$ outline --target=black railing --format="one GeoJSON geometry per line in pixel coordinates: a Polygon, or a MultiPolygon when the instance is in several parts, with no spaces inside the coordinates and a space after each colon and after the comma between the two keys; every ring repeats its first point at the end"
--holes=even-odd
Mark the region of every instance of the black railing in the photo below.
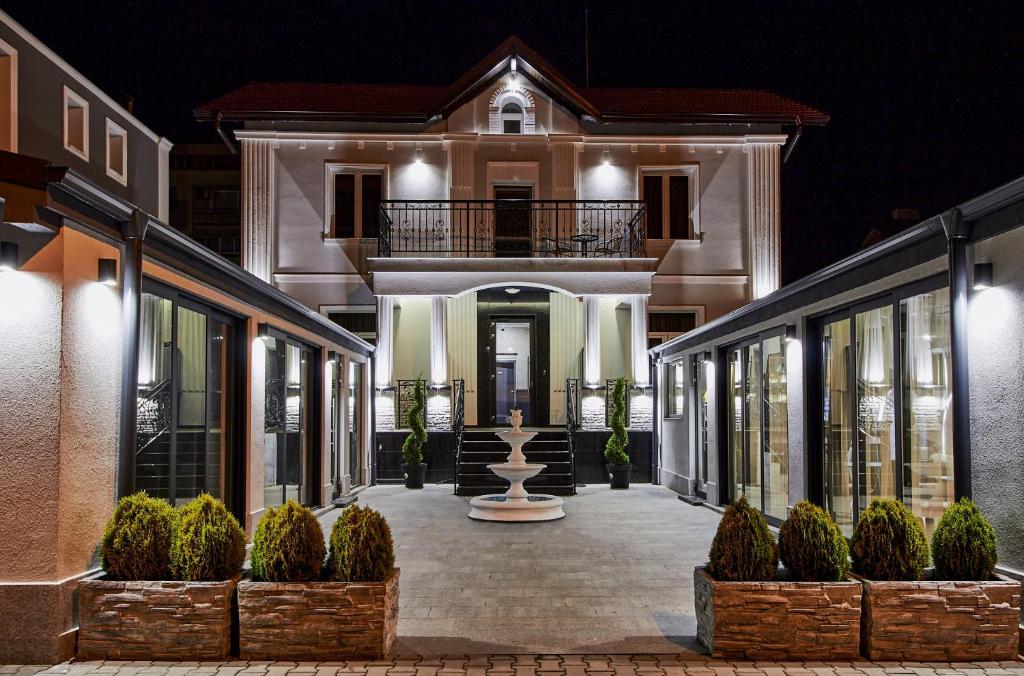
{"type": "Polygon", "coordinates": [[[580,393],[580,389],[579,380],[570,378],[566,383],[566,430],[567,444],[570,457],[570,463],[572,487],[572,494],[576,495],[575,440],[575,433],[578,427],[578,412],[580,393]]]}
{"type": "Polygon", "coordinates": [[[453,476],[454,491],[457,495],[458,487],[458,473],[463,443],[464,421],[464,405],[465,383],[464,379],[457,379],[453,381],[453,405],[452,420],[453,430],[455,434],[455,465],[453,476]]]}
{"type": "Polygon", "coordinates": [[[378,255],[382,257],[400,256],[459,257],[638,258],[646,255],[643,202],[631,200],[612,201],[538,200],[479,200],[465,201],[443,200],[387,200],[381,202],[378,244],[378,255]]]}
{"type": "Polygon", "coordinates": [[[137,445],[136,454],[139,455],[162,435],[170,429],[171,421],[171,400],[170,379],[165,379],[159,383],[148,387],[144,386],[139,388],[139,394],[137,398],[137,445]]]}

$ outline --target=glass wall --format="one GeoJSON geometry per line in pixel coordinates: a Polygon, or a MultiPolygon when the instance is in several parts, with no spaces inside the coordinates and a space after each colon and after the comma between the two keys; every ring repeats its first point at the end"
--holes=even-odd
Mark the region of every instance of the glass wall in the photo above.
{"type": "Polygon", "coordinates": [[[319,494],[312,480],[316,468],[315,435],[314,358],[313,350],[281,338],[270,337],[264,339],[266,348],[264,501],[266,507],[278,506],[290,499],[307,505],[319,503],[319,494]]]}
{"type": "Polygon", "coordinates": [[[236,403],[233,360],[236,354],[234,320],[173,291],[146,285],[151,290],[142,294],[141,305],[137,408],[138,415],[135,472],[135,488],[177,504],[185,503],[205,492],[231,503],[228,485],[236,403]]]}
{"type": "Polygon", "coordinates": [[[363,388],[365,364],[349,361],[348,397],[349,463],[349,471],[351,483],[355,486],[364,483],[363,468],[362,420],[363,416],[363,388]]]}
{"type": "Polygon", "coordinates": [[[708,479],[709,419],[709,371],[712,362],[705,360],[703,356],[694,358],[695,386],[695,435],[697,451],[695,455],[697,464],[695,490],[702,495],[706,495],[706,487],[708,479]]]}
{"type": "Polygon", "coordinates": [[[337,497],[341,490],[341,466],[343,441],[341,427],[343,399],[343,386],[342,377],[344,361],[339,357],[329,361],[328,365],[330,384],[330,409],[328,413],[329,436],[328,440],[329,452],[330,482],[334,489],[332,497],[337,497]]]}
{"type": "Polygon", "coordinates": [[[951,445],[948,291],[944,288],[923,293],[898,294],[867,307],[859,307],[837,313],[822,324],[822,436],[825,503],[845,534],[850,535],[861,511],[876,497],[902,499],[919,516],[929,534],[946,506],[953,501],[953,467],[951,445]]]}
{"type": "Polygon", "coordinates": [[[746,494],[749,501],[769,516],[780,520],[785,518],[788,505],[788,418],[785,347],[785,339],[780,335],[767,335],[729,351],[727,381],[730,385],[729,400],[729,458],[734,486],[733,498],[746,494]]]}

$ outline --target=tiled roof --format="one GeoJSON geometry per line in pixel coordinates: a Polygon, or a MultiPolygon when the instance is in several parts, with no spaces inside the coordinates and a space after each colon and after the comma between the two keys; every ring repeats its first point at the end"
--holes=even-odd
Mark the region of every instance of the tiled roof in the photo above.
{"type": "Polygon", "coordinates": [[[252,83],[200,106],[195,112],[197,119],[344,119],[374,121],[425,121],[435,116],[445,115],[472,94],[510,57],[519,56],[525,72],[538,80],[564,103],[581,114],[590,115],[602,121],[670,121],[691,122],[738,121],[746,122],[824,124],[828,121],[828,114],[766,90],[610,88],[579,88],[514,35],[447,87],[399,85],[289,83],[252,83]]]}

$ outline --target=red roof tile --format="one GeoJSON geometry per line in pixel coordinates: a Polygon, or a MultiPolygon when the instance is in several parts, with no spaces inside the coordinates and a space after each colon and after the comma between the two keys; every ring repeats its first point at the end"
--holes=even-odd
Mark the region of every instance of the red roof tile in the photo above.
{"type": "Polygon", "coordinates": [[[251,83],[200,106],[194,113],[201,119],[211,119],[222,113],[227,117],[241,116],[258,118],[264,114],[295,113],[297,117],[321,115],[372,119],[383,118],[429,118],[449,89],[445,87],[402,85],[331,84],[311,83],[275,83],[258,82],[251,83]]]}
{"type": "Polygon", "coordinates": [[[582,93],[600,110],[603,118],[649,118],[653,120],[691,119],[695,121],[705,118],[709,120],[733,117],[762,121],[793,122],[797,120],[807,124],[825,124],[830,117],[824,112],[766,90],[731,89],[589,88],[582,93]]]}

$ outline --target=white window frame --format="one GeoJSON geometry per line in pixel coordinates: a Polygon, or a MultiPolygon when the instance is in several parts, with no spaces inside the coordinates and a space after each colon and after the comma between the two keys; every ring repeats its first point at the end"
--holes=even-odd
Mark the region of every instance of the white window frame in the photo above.
{"type": "Polygon", "coordinates": [[[109,118],[105,118],[105,135],[106,157],[105,166],[107,175],[115,180],[124,186],[128,186],[128,135],[126,130],[114,122],[109,118]],[[123,173],[118,173],[113,167],[111,161],[111,140],[112,136],[122,136],[121,161],[123,173]]]}
{"type": "Polygon", "coordinates": [[[688,241],[683,239],[677,240],[670,237],[671,225],[667,216],[670,210],[669,176],[684,176],[688,177],[689,197],[689,218],[692,223],[692,231],[690,240],[700,240],[702,231],[700,221],[700,173],[698,164],[687,164],[685,165],[654,165],[642,166],[638,168],[637,192],[637,199],[643,200],[643,179],[647,176],[661,176],[663,180],[662,201],[662,210],[663,218],[661,239],[676,241],[688,241]]]}
{"type": "Polygon", "coordinates": [[[373,174],[382,176],[382,200],[388,199],[389,187],[389,165],[381,164],[339,163],[329,162],[325,164],[325,187],[323,238],[327,241],[343,240],[348,238],[338,238],[333,236],[331,230],[331,218],[334,213],[335,187],[335,177],[339,174],[355,174],[355,239],[362,239],[362,174],[373,174]]]}
{"type": "Polygon", "coordinates": [[[499,114],[500,134],[521,135],[525,133],[525,110],[522,104],[514,97],[508,97],[502,102],[502,106],[499,110],[499,114]],[[505,121],[518,121],[520,128],[518,132],[511,133],[505,131],[505,121]],[[518,108],[518,113],[508,113],[504,112],[504,107],[511,104],[518,108]]]}
{"type": "Polygon", "coordinates": [[[63,148],[85,161],[89,161],[89,101],[66,86],[63,89],[62,106],[63,128],[63,148]],[[83,148],[79,149],[69,143],[69,122],[68,117],[69,103],[73,103],[77,106],[83,108],[83,148]]]}
{"type": "Polygon", "coordinates": [[[5,41],[0,40],[0,54],[10,59],[10,95],[11,118],[9,122],[10,145],[9,152],[18,153],[18,51],[5,41]]]}

